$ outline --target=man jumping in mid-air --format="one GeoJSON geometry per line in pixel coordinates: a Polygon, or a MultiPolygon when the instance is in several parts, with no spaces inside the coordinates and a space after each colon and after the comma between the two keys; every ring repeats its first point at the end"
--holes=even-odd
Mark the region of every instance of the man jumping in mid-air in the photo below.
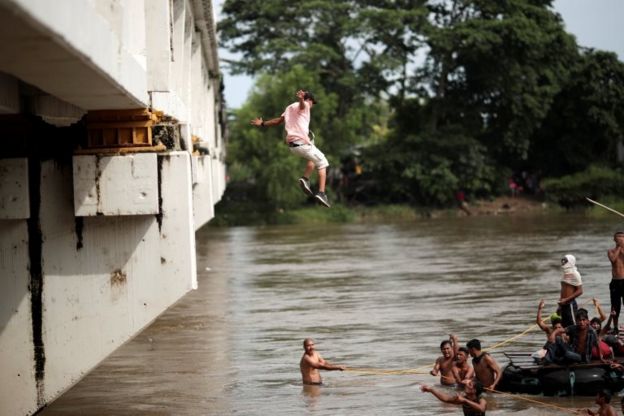
{"type": "Polygon", "coordinates": [[[304,192],[309,195],[314,197],[316,201],[327,207],[331,207],[325,193],[326,169],[329,164],[323,153],[317,148],[309,137],[310,110],[316,101],[312,93],[308,91],[299,90],[296,94],[298,101],[288,106],[280,117],[264,121],[261,117],[251,120],[251,124],[257,127],[275,126],[285,122],[286,140],[291,152],[308,160],[303,176],[299,179],[299,183],[304,192]],[[319,178],[319,189],[315,195],[311,189],[309,178],[316,166],[319,178]]]}

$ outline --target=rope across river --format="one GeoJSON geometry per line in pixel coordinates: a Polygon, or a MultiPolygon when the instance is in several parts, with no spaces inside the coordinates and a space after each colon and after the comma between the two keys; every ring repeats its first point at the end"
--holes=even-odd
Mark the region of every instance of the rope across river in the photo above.
{"type": "MultiPolygon", "coordinates": [[[[430,374],[426,369],[430,369],[434,364],[432,363],[415,368],[403,369],[384,369],[361,367],[348,368],[344,371],[363,374],[378,375],[399,375],[422,374],[430,374]]],[[[537,324],[533,324],[525,330],[518,334],[499,342],[488,348],[484,348],[482,351],[489,352],[507,345],[526,335],[539,327],[537,324]]],[[[584,306],[593,300],[589,299],[579,305],[580,306],[584,306]]],[[[551,318],[545,318],[543,322],[548,322],[551,318]]]]}
{"type": "MultiPolygon", "coordinates": [[[[394,376],[407,375],[431,375],[428,369],[432,368],[433,364],[428,364],[420,367],[405,369],[387,369],[360,367],[347,368],[343,371],[364,375],[390,375],[394,376]]],[[[531,403],[574,414],[578,414],[584,412],[582,409],[568,408],[549,403],[535,399],[529,398],[521,395],[513,394],[492,389],[485,388],[486,391],[506,396],[514,399],[531,403]]],[[[523,331],[515,335],[497,343],[488,348],[482,351],[491,351],[510,344],[538,328],[538,324],[533,324],[523,331]]],[[[589,299],[578,306],[586,305],[593,300],[589,299]]],[[[544,323],[548,322],[550,318],[543,319],[544,323]]],[[[596,310],[598,313],[598,306],[595,305],[596,310]]]]}
{"type": "MultiPolygon", "coordinates": [[[[431,374],[426,370],[433,366],[433,363],[416,368],[410,369],[388,369],[366,368],[346,368],[345,371],[366,375],[416,375],[418,374],[427,375],[431,374]]],[[[485,388],[485,390],[494,393],[519,400],[558,410],[564,412],[574,414],[584,413],[585,409],[568,408],[549,403],[539,400],[526,397],[521,395],[498,391],[493,389],[485,388]]],[[[511,337],[497,343],[488,348],[483,351],[491,351],[510,344],[515,341],[525,336],[539,327],[539,324],[533,324],[523,331],[511,337]]],[[[585,198],[590,202],[608,210],[623,217],[623,214],[613,209],[588,198],[585,198]]],[[[583,306],[591,301],[591,299],[584,302],[578,306],[583,306]]],[[[596,312],[600,314],[597,303],[595,303],[596,312]]],[[[542,322],[547,323],[551,318],[545,318],[542,322]]]]}

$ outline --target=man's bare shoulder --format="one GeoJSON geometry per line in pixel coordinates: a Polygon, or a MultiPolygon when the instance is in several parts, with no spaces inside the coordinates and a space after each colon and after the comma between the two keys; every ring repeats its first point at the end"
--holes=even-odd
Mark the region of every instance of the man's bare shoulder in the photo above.
{"type": "Polygon", "coordinates": [[[317,354],[309,355],[304,353],[302,357],[301,362],[307,364],[314,364],[318,362],[318,359],[317,354]]]}
{"type": "Polygon", "coordinates": [[[487,360],[485,361],[492,362],[496,362],[495,358],[490,354],[486,354],[485,359],[487,360]]]}

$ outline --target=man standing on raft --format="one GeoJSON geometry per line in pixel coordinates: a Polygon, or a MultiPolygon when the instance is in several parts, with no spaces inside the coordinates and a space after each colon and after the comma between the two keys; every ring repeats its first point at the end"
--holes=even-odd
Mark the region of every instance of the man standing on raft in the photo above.
{"type": "Polygon", "coordinates": [[[314,197],[316,201],[329,208],[330,206],[328,199],[325,193],[326,171],[329,164],[325,156],[314,144],[309,137],[310,110],[316,102],[314,95],[308,91],[299,90],[296,94],[298,101],[288,106],[280,117],[264,121],[261,117],[251,120],[251,124],[257,127],[275,126],[285,122],[286,140],[291,153],[308,160],[303,176],[299,180],[300,186],[305,193],[314,197]],[[318,193],[314,194],[311,188],[309,179],[315,167],[318,171],[319,183],[318,193]]]}
{"type": "Polygon", "coordinates": [[[576,258],[572,255],[567,253],[561,260],[561,267],[563,272],[563,276],[561,280],[561,286],[559,304],[562,321],[562,326],[565,328],[571,325],[577,324],[575,317],[578,310],[576,299],[583,294],[582,279],[580,274],[576,266],[576,258]]]}
{"type": "Polygon", "coordinates": [[[608,257],[611,263],[612,269],[612,279],[609,285],[611,304],[611,310],[615,312],[613,323],[614,332],[617,334],[619,330],[619,317],[621,308],[622,300],[624,297],[624,232],[619,231],[614,234],[615,247],[608,250],[608,257]]]}

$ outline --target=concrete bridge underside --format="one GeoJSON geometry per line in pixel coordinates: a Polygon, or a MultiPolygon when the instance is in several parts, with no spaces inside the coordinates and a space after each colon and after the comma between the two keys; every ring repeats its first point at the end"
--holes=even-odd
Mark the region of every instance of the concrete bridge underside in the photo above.
{"type": "Polygon", "coordinates": [[[203,0],[0,0],[0,138],[0,261],[0,415],[32,414],[53,400],[197,284],[195,258],[195,231],[211,219],[225,187],[225,131],[211,2],[203,0]],[[130,143],[94,146],[86,138],[88,129],[105,129],[91,120],[112,116],[110,131],[121,131],[138,123],[124,119],[128,110],[159,114],[158,121],[141,124],[155,140],[139,148],[130,143]]]}

